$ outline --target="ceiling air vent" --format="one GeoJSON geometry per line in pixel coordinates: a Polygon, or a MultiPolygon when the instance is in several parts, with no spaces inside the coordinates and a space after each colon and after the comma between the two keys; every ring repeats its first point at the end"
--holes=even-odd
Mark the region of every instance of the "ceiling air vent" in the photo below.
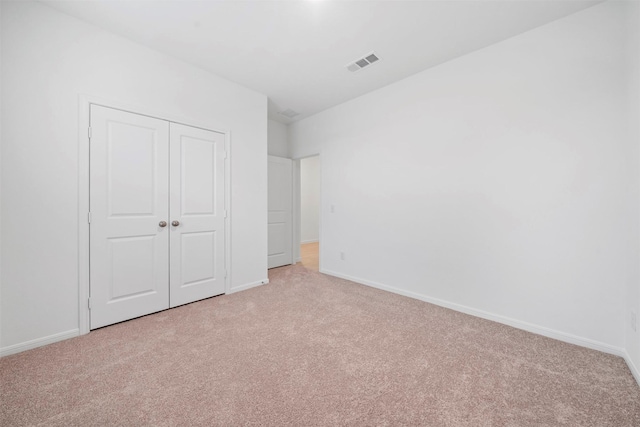
{"type": "Polygon", "coordinates": [[[290,119],[291,119],[301,114],[291,109],[287,109],[278,113],[290,119]]]}
{"type": "Polygon", "coordinates": [[[373,52],[361,58],[356,60],[345,67],[350,71],[354,72],[358,71],[370,65],[375,63],[381,59],[373,52]]]}

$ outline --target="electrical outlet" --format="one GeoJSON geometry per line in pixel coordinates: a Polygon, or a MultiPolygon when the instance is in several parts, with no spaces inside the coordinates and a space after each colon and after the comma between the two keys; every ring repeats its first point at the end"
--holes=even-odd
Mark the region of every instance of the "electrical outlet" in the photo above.
{"type": "Polygon", "coordinates": [[[335,213],[335,205],[331,204],[330,209],[330,211],[332,214],[335,213]]]}
{"type": "Polygon", "coordinates": [[[637,331],[637,316],[635,311],[631,311],[630,321],[631,325],[631,328],[634,330],[632,331],[637,331]]]}
{"type": "Polygon", "coordinates": [[[340,259],[343,261],[345,261],[345,254],[344,252],[340,252],[340,259]]]}

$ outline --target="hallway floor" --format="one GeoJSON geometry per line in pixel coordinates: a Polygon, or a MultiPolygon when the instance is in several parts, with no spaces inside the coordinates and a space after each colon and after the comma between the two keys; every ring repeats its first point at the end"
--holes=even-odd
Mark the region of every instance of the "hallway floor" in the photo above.
{"type": "Polygon", "coordinates": [[[319,271],[319,242],[315,242],[313,243],[301,244],[301,264],[307,269],[315,271],[319,271]]]}

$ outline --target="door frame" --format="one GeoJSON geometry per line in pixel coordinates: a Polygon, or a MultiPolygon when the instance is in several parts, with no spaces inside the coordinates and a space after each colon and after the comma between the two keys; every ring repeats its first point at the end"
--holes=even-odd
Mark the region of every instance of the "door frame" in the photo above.
{"type": "Polygon", "coordinates": [[[225,293],[230,293],[231,275],[231,220],[232,216],[231,195],[231,131],[213,121],[202,122],[149,108],[145,106],[127,104],[116,100],[110,100],[86,94],[79,94],[78,138],[78,293],[78,313],[79,335],[90,333],[90,311],[89,307],[90,285],[89,223],[88,216],[90,205],[89,181],[90,175],[89,138],[90,116],[90,108],[92,104],[155,118],[224,134],[225,138],[225,150],[227,154],[225,161],[225,207],[227,214],[225,221],[225,293]]]}

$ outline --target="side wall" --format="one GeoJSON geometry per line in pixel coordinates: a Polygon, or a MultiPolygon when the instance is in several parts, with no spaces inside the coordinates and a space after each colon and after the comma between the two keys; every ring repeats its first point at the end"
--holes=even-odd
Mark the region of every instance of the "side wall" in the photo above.
{"type": "Polygon", "coordinates": [[[635,209],[633,213],[635,220],[635,228],[630,228],[629,233],[635,240],[635,250],[631,252],[630,265],[630,278],[627,290],[624,328],[626,336],[626,350],[628,354],[628,362],[638,382],[640,383],[640,323],[638,323],[640,314],[640,178],[640,139],[640,2],[628,3],[627,22],[628,35],[627,40],[628,78],[629,134],[631,143],[635,150],[634,155],[630,153],[630,157],[634,158],[637,162],[635,180],[629,182],[635,183],[635,209]],[[635,313],[635,330],[633,329],[631,313],[635,313]]]}
{"type": "Polygon", "coordinates": [[[0,348],[5,353],[78,334],[78,164],[79,95],[84,94],[190,119],[200,123],[218,123],[219,129],[231,131],[231,169],[232,289],[260,283],[267,278],[266,241],[267,165],[267,101],[266,97],[182,62],[123,39],[38,3],[26,2],[2,2],[2,168],[1,317],[0,348]]]}
{"type": "Polygon", "coordinates": [[[268,154],[274,156],[289,158],[289,148],[287,130],[287,126],[274,120],[268,119],[268,154]]]}
{"type": "Polygon", "coordinates": [[[322,152],[322,249],[323,271],[561,339],[619,354],[624,354],[626,309],[625,296],[629,280],[628,255],[636,245],[627,231],[639,220],[632,215],[637,194],[628,183],[637,178],[636,149],[626,136],[625,19],[628,5],[612,2],[599,5],[454,60],[290,125],[289,134],[293,159],[322,152]]]}

